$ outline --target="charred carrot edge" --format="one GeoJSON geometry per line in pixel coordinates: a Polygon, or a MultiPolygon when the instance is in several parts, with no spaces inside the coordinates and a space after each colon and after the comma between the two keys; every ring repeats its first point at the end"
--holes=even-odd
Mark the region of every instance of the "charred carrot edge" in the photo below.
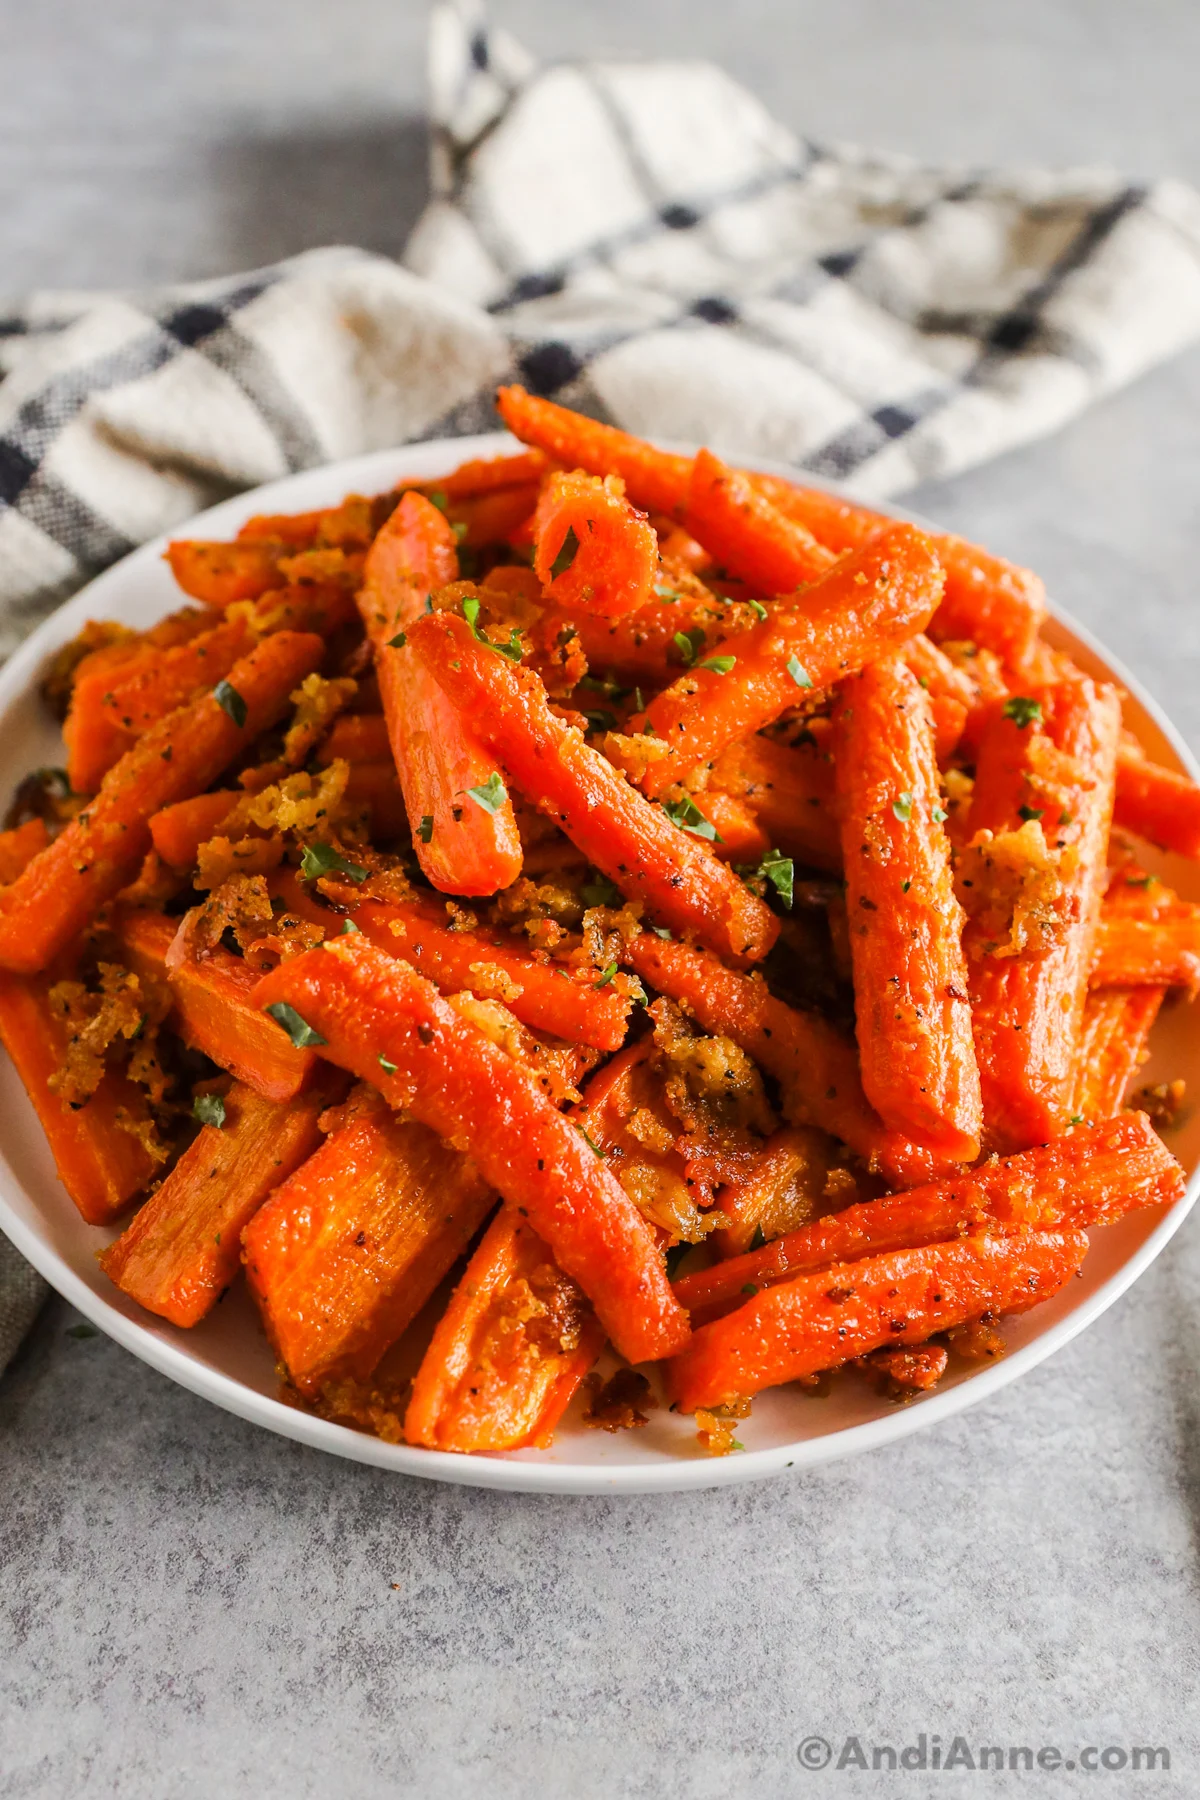
{"type": "Polygon", "coordinates": [[[959,1163],[977,1158],[983,1121],[979,1074],[973,1045],[966,961],[962,947],[963,913],[955,895],[929,702],[914,676],[898,655],[880,660],[841,685],[835,714],[837,786],[840,810],[862,1086],[869,1102],[891,1129],[929,1143],[959,1163]]]}
{"type": "Polygon", "coordinates": [[[151,843],[149,819],[166,805],[208,787],[230,761],[285,712],[291,690],[321,662],[325,647],[318,637],[278,632],[235,665],[221,691],[232,694],[228,711],[214,691],[152,726],[106,776],[96,797],[0,896],[0,967],[32,973],[47,966],[134,875],[151,843]]]}
{"type": "Polygon", "coordinates": [[[116,935],[126,961],[145,983],[170,986],[175,1027],[186,1043],[201,1051],[263,1097],[279,1105],[288,1102],[310,1083],[318,1067],[314,1050],[291,1045],[251,1000],[260,976],[240,958],[219,947],[202,961],[170,958],[179,928],[179,921],[149,910],[124,913],[115,922],[116,935]]]}
{"type": "Polygon", "coordinates": [[[269,590],[286,585],[286,578],[278,568],[280,557],[288,552],[284,546],[252,537],[232,542],[177,540],[170,543],[164,555],[180,588],[188,595],[217,610],[239,601],[256,599],[269,590]]]}
{"type": "Polygon", "coordinates": [[[507,1207],[500,1210],[478,1247],[438,1326],[416,1377],[404,1425],[407,1441],[434,1449],[471,1453],[509,1451],[524,1447],[546,1447],[575,1391],[603,1348],[604,1332],[577,1285],[555,1268],[550,1251],[529,1224],[507,1207]],[[529,1294],[545,1309],[542,1315],[527,1316],[529,1294]]]}
{"type": "Polygon", "coordinates": [[[684,504],[692,459],[657,450],[643,440],[528,393],[520,386],[500,387],[495,404],[506,426],[520,441],[540,449],[561,466],[599,476],[616,473],[624,480],[627,497],[643,511],[673,514],[684,504]]]}
{"type": "Polygon", "coordinates": [[[239,1272],[242,1231],[271,1191],[307,1158],[320,1142],[317,1115],[331,1101],[328,1081],[325,1088],[281,1107],[237,1082],[224,1097],[224,1125],[205,1125],[167,1177],[118,1238],[100,1257],[101,1267],[119,1289],[149,1311],[185,1329],[201,1322],[239,1272]]]}
{"type": "Polygon", "coordinates": [[[580,731],[563,723],[551,711],[544,686],[533,673],[504,659],[473,637],[465,622],[443,612],[419,620],[409,629],[409,651],[442,686],[452,703],[467,717],[523,795],[551,817],[587,857],[629,897],[641,901],[672,930],[694,932],[701,941],[738,960],[756,960],[767,953],[778,932],[777,920],[693,833],[675,826],[665,813],[645,800],[606,759],[587,745],[580,731]]]}
{"type": "MultiPolygon", "coordinates": [[[[1048,950],[1039,945],[1005,958],[975,952],[986,947],[979,921],[971,920],[965,930],[976,1049],[983,1095],[986,1140],[1002,1153],[1047,1140],[1065,1127],[1104,882],[1121,706],[1116,690],[1083,680],[1040,691],[1043,713],[1065,764],[1055,785],[1055,804],[1062,807],[1047,838],[1074,853],[1064,878],[1057,933],[1048,950]]],[[[998,821],[997,804],[1012,791],[1010,777],[1036,755],[1038,741],[1031,725],[997,712],[983,741],[967,831],[971,832],[997,819],[997,829],[1017,829],[1017,813],[998,821]]]]}
{"type": "Polygon", "coordinates": [[[710,554],[716,563],[764,594],[785,594],[822,577],[837,560],[836,554],[822,545],[807,527],[782,513],[755,485],[749,475],[728,466],[704,448],[697,453],[692,466],[683,519],[684,527],[710,554]]]}
{"type": "Polygon", "coordinates": [[[444,516],[419,494],[409,492],[371,545],[359,607],[372,645],[392,749],[422,870],[436,889],[464,895],[487,895],[511,884],[521,872],[521,844],[511,806],[506,797],[489,811],[470,798],[470,789],[487,785],[492,769],[472,729],[405,644],[406,634],[423,610],[430,590],[455,580],[458,570],[453,534],[444,516]]]}
{"type": "Polygon", "coordinates": [[[48,844],[49,836],[45,820],[35,817],[18,826],[0,832],[0,884],[8,884],[14,881],[28,865],[48,844]]]}
{"type": "Polygon", "coordinates": [[[372,764],[391,760],[391,748],[386,717],[379,713],[344,713],[335,719],[329,731],[315,752],[314,759],[321,767],[341,758],[351,764],[361,763],[372,764]]]}
{"type": "Polygon", "coordinates": [[[533,521],[534,569],[551,605],[569,612],[580,611],[614,619],[634,613],[651,599],[658,566],[658,541],[645,516],[603,481],[578,472],[551,474],[543,484],[533,521]]]}
{"type": "Polygon", "coordinates": [[[680,1411],[727,1403],[769,1387],[832,1368],[878,1348],[920,1343],[931,1335],[987,1313],[1021,1312],[1056,1293],[1081,1265],[1089,1244],[1081,1230],[994,1237],[972,1236],[951,1242],[895,1250],[851,1263],[835,1263],[820,1272],[771,1287],[732,1312],[697,1329],[687,1349],[667,1365],[668,1390],[680,1411]]]}
{"type": "Polygon", "coordinates": [[[253,996],[259,1007],[286,1002],[326,1041],[322,1054],[377,1086],[391,1105],[406,1107],[418,1120],[473,1157],[485,1179],[525,1215],[550,1246],[559,1264],[588,1294],[614,1343],[633,1362],[669,1354],[687,1338],[687,1321],[674,1300],[651,1231],[617,1180],[541,1090],[533,1076],[483,1036],[406,963],[390,958],[360,937],[348,937],[290,960],[265,977],[253,996]]]}
{"type": "Polygon", "coordinates": [[[243,1231],[243,1261],[269,1336],[298,1389],[312,1395],[334,1376],[369,1377],[384,1352],[399,1338],[480,1227],[497,1198],[468,1159],[451,1150],[423,1125],[393,1119],[381,1105],[378,1113],[361,1116],[335,1130],[272,1194],[243,1231]]]}
{"type": "Polygon", "coordinates": [[[912,527],[897,523],[875,537],[862,551],[840,562],[796,600],[779,604],[764,622],[717,647],[708,664],[734,659],[721,673],[715,667],[697,668],[660,694],[647,708],[646,719],[667,750],[662,758],[648,763],[642,785],[648,794],[658,795],[692,768],[775,720],[813,689],[849,675],[925,627],[940,597],[943,576],[929,539],[912,527]]]}
{"type": "Polygon", "coordinates": [[[688,946],[642,934],[627,947],[627,959],[645,984],[690,1007],[705,1031],[729,1036],[781,1083],[784,1114],[790,1122],[827,1129],[896,1185],[910,1186],[952,1169],[954,1161],[887,1129],[870,1107],[863,1093],[854,1045],[819,1016],[798,1011],[771,994],[764,980],[725,968],[718,960],[688,946]]]}
{"type": "Polygon", "coordinates": [[[694,1316],[740,1300],[748,1287],[763,1288],[800,1273],[866,1256],[954,1238],[976,1229],[1085,1228],[1109,1223],[1140,1207],[1173,1204],[1185,1190],[1183,1171],[1161,1142],[1146,1115],[1130,1113],[1074,1132],[1008,1159],[989,1159],[974,1170],[894,1196],[859,1203],[819,1219],[758,1249],[681,1278],[674,1284],[677,1298],[694,1316]]]}
{"type": "Polygon", "coordinates": [[[24,979],[0,973],[0,1036],[40,1120],[62,1184],[86,1222],[102,1226],[119,1216],[156,1173],[156,1163],[135,1132],[149,1117],[144,1095],[128,1078],[110,1069],[89,1102],[75,1111],[50,1089],[49,1082],[65,1063],[68,1046],[66,1024],[52,1011],[48,997],[50,978],[24,979]]]}
{"type": "Polygon", "coordinates": [[[416,484],[428,495],[439,494],[449,501],[479,497],[501,490],[524,486],[537,486],[553,466],[546,455],[538,449],[528,449],[519,452],[490,458],[469,459],[447,475],[416,484]]]}
{"type": "Polygon", "coordinates": [[[1124,741],[1118,754],[1114,824],[1165,849],[1193,860],[1200,859],[1200,788],[1188,777],[1148,759],[1135,744],[1124,741]]]}
{"type": "Polygon", "coordinates": [[[1089,979],[1091,988],[1157,986],[1181,986],[1194,989],[1200,986],[1200,908],[1181,904],[1165,916],[1151,919],[1102,915],[1097,928],[1089,979]]]}
{"type": "Polygon", "coordinates": [[[837,872],[842,868],[841,837],[834,809],[834,770],[830,751],[811,744],[793,748],[755,734],[725,751],[716,762],[702,804],[711,806],[713,790],[728,792],[746,801],[773,847],[816,868],[837,872]]]}

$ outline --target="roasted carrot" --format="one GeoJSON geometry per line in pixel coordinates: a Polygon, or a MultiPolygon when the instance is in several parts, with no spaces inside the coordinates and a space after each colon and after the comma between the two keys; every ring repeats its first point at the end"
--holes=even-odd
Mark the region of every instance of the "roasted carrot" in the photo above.
{"type": "Polygon", "coordinates": [[[1200,788],[1191,779],[1144,756],[1135,742],[1123,740],[1118,755],[1114,823],[1160,847],[1192,859],[1200,858],[1200,788]]]}
{"type": "Polygon", "coordinates": [[[1145,919],[1103,913],[1098,923],[1089,978],[1091,987],[1181,986],[1194,990],[1200,987],[1200,907],[1177,903],[1167,915],[1145,919]]]}
{"type": "Polygon", "coordinates": [[[51,1089],[50,1082],[67,1061],[68,1025],[49,1002],[49,978],[26,979],[0,973],[0,1036],[42,1124],[61,1181],[85,1221],[98,1226],[117,1218],[155,1175],[158,1166],[140,1133],[148,1127],[149,1116],[144,1093],[120,1071],[108,1069],[90,1100],[76,1110],[51,1089]]]}
{"type": "Polygon", "coordinates": [[[464,621],[442,612],[420,620],[409,631],[409,647],[475,729],[526,799],[552,817],[592,863],[632,899],[641,901],[672,930],[690,932],[734,960],[757,960],[769,949],[778,931],[776,919],[710,851],[701,839],[642,798],[607,760],[587,745],[580,731],[563,723],[551,711],[544,686],[533,673],[500,657],[475,639],[464,621]]]}
{"type": "Polygon", "coordinates": [[[694,767],[778,718],[809,691],[851,674],[924,628],[940,597],[943,575],[929,540],[911,526],[897,524],[880,533],[864,550],[842,561],[794,601],[779,604],[764,622],[717,647],[716,654],[663,692],[647,708],[646,719],[666,753],[648,764],[642,784],[646,792],[656,796],[694,767]]]}
{"type": "Polygon", "coordinates": [[[350,807],[368,813],[372,836],[381,841],[408,837],[410,831],[408,814],[393,760],[389,758],[387,762],[354,764],[350,768],[343,798],[350,807]]]}
{"type": "Polygon", "coordinates": [[[900,654],[879,660],[842,685],[835,714],[836,763],[862,1086],[868,1100],[891,1129],[930,1144],[953,1160],[966,1163],[978,1156],[983,1119],[962,938],[964,915],[955,896],[929,701],[900,654]]]}
{"type": "Polygon", "coordinates": [[[0,896],[0,966],[27,973],[46,967],[135,874],[151,842],[149,819],[166,805],[208,787],[230,761],[286,711],[290,691],[320,663],[325,648],[319,637],[281,632],[269,638],[235,666],[220,687],[152,726],[106,776],[96,797],[0,896]]]}
{"type": "Polygon", "coordinates": [[[193,1327],[208,1313],[235,1278],[241,1261],[241,1233],[271,1191],[311,1154],[321,1139],[316,1118],[332,1097],[328,1079],[322,1088],[282,1106],[236,1082],[222,1098],[223,1124],[207,1124],[118,1239],[100,1256],[101,1265],[114,1284],[143,1307],[181,1327],[193,1327]]]}
{"type": "Polygon", "coordinates": [[[704,1315],[717,1306],[738,1303],[748,1287],[764,1288],[793,1275],[871,1255],[960,1237],[973,1230],[1082,1229],[1109,1223],[1140,1207],[1173,1204],[1183,1192],[1184,1175],[1144,1115],[1131,1113],[1066,1135],[1009,1159],[990,1159],[973,1170],[896,1195],[855,1204],[816,1220],[748,1253],[681,1278],[674,1284],[678,1299],[694,1315],[704,1315]]]}
{"type": "Polygon", "coordinates": [[[422,496],[407,492],[372,546],[359,605],[372,644],[391,744],[422,869],[433,886],[452,893],[486,896],[512,883],[521,872],[520,840],[510,802],[503,797],[492,810],[476,803],[469,790],[484,787],[493,771],[474,732],[405,642],[406,634],[424,609],[430,590],[455,580],[458,571],[453,534],[444,516],[422,496]]]}
{"type": "Polygon", "coordinates": [[[152,911],[132,911],[117,919],[117,934],[127,963],[146,983],[168,983],[173,997],[173,1020],[181,1037],[266,1099],[282,1106],[308,1086],[316,1073],[317,1059],[313,1049],[293,1047],[252,1000],[260,975],[241,958],[219,947],[200,960],[186,953],[171,955],[178,932],[178,921],[152,911]]]}
{"type": "Polygon", "coordinates": [[[786,855],[820,869],[840,871],[842,863],[840,832],[834,808],[834,769],[831,749],[815,741],[794,748],[756,734],[724,750],[714,765],[704,803],[709,805],[713,791],[724,791],[743,799],[751,808],[767,840],[786,855]]]}
{"type": "Polygon", "coordinates": [[[16,880],[30,861],[46,847],[49,841],[49,835],[45,821],[38,816],[0,833],[0,884],[8,884],[16,880]]]}
{"type": "Polygon", "coordinates": [[[773,1287],[728,1314],[700,1327],[683,1353],[668,1363],[667,1383],[675,1405],[685,1413],[751,1396],[763,1389],[835,1367],[878,1348],[920,1343],[933,1334],[989,1313],[1022,1312],[1058,1291],[1081,1264],[1089,1243],[1083,1231],[1030,1232],[1009,1236],[972,1235],[953,1242],[900,1249],[851,1263],[838,1263],[773,1287]]]}
{"type": "Polygon", "coordinates": [[[975,834],[1022,829],[1043,836],[1051,857],[1048,895],[1032,915],[1040,929],[1027,929],[1019,946],[998,940],[989,911],[973,911],[965,931],[976,1051],[982,1085],[986,1139],[994,1150],[1017,1151],[1056,1135],[1065,1126],[1104,881],[1120,714],[1117,692],[1084,679],[1012,699],[994,714],[983,741],[967,829],[977,850],[974,893],[987,897],[996,855],[992,842],[975,834]]]}
{"type": "Polygon", "coordinates": [[[780,1083],[783,1111],[792,1124],[817,1126],[837,1137],[897,1185],[910,1186],[950,1169],[954,1161],[887,1129],[871,1109],[863,1093],[854,1045],[819,1015],[798,1011],[771,994],[765,980],[728,969],[720,961],[688,946],[643,933],[628,948],[629,963],[647,985],[688,1006],[705,1031],[729,1036],[780,1083]]]}
{"type": "Polygon", "coordinates": [[[184,592],[212,607],[222,609],[237,601],[256,599],[268,590],[286,585],[286,577],[278,566],[281,557],[287,554],[290,547],[254,536],[232,542],[177,540],[170,543],[164,555],[178,584],[184,592]]]}
{"type": "Polygon", "coordinates": [[[716,832],[714,847],[721,860],[738,865],[757,864],[772,848],[771,838],[753,809],[743,797],[717,789],[708,789],[698,797],[705,816],[716,832]]]}
{"type": "Polygon", "coordinates": [[[337,717],[315,753],[314,759],[321,767],[341,758],[351,764],[391,761],[391,748],[386,717],[379,713],[344,713],[337,717]]]}
{"type": "Polygon", "coordinates": [[[491,458],[469,459],[447,475],[419,484],[423,492],[437,502],[439,497],[451,502],[522,486],[537,486],[553,465],[540,450],[531,449],[491,458]]]}
{"type": "Polygon", "coordinates": [[[822,545],[807,527],[778,510],[745,473],[729,467],[704,448],[697,453],[692,466],[684,515],[685,529],[708,551],[717,564],[764,594],[786,594],[823,576],[837,560],[836,554],[822,545]]]}
{"type": "Polygon", "coordinates": [[[618,1348],[633,1362],[667,1354],[686,1338],[686,1321],[673,1301],[652,1233],[616,1178],[542,1091],[533,1074],[499,1050],[407,963],[392,959],[359,936],[349,936],[288,961],[264,978],[254,997],[260,1006],[287,1004],[326,1042],[323,1054],[379,1088],[385,1097],[473,1157],[485,1179],[528,1216],[565,1271],[580,1282],[618,1348]]]}
{"type": "Polygon", "coordinates": [[[646,518],[623,497],[618,483],[574,472],[550,474],[543,485],[533,522],[534,568],[550,604],[569,613],[579,610],[614,620],[636,611],[651,599],[658,566],[658,541],[646,518]]]}
{"type": "Polygon", "coordinates": [[[604,1156],[645,1216],[664,1234],[666,1243],[702,1236],[706,1225],[700,1213],[713,1202],[714,1182],[688,1159],[682,1127],[667,1106],[664,1076],[653,1066],[653,1040],[644,1037],[615,1056],[590,1078],[583,1092],[584,1108],[572,1116],[604,1156]]]}
{"type": "Polygon", "coordinates": [[[426,1126],[394,1119],[381,1102],[337,1129],[276,1190],[245,1228],[243,1261],[270,1338],[298,1389],[312,1395],[334,1376],[367,1379],[388,1347],[399,1338],[482,1224],[497,1199],[469,1159],[447,1147],[426,1126]]]}
{"type": "Polygon", "coordinates": [[[118,719],[106,700],[115,683],[143,670],[154,669],[161,655],[183,645],[212,628],[212,614],[203,608],[186,608],[164,619],[148,631],[98,648],[81,661],[74,672],[69,709],[63,728],[69,782],[73,792],[93,792],[105,772],[128,745],[118,719]]]}
{"type": "Polygon", "coordinates": [[[832,1194],[848,1205],[862,1189],[841,1161],[839,1150],[827,1133],[811,1127],[788,1126],[772,1135],[747,1172],[721,1189],[718,1209],[725,1222],[709,1240],[722,1258],[741,1257],[753,1241],[772,1240],[796,1231],[830,1203],[832,1194]]]}
{"type": "Polygon", "coordinates": [[[524,1447],[547,1447],[567,1405],[604,1345],[604,1332],[580,1287],[558,1268],[549,1249],[530,1224],[506,1206],[500,1210],[474,1254],[421,1363],[405,1420],[405,1438],[431,1448],[469,1453],[509,1451],[524,1447]]]}
{"type": "Polygon", "coordinates": [[[1070,1103],[1071,1118],[1090,1122],[1111,1118],[1119,1112],[1130,1080],[1146,1059],[1149,1035],[1165,997],[1165,989],[1156,987],[1096,988],[1088,993],[1080,1035],[1070,1103]]]}
{"type": "Polygon", "coordinates": [[[513,436],[538,449],[566,469],[581,469],[594,476],[620,475],[630,502],[648,512],[675,514],[685,501],[692,459],[658,450],[641,439],[533,395],[518,386],[500,387],[495,404],[513,436]]]}
{"type": "Polygon", "coordinates": [[[538,503],[539,487],[535,484],[503,488],[473,496],[449,499],[446,506],[446,515],[462,544],[470,551],[514,542],[523,527],[530,527],[538,503]]]}
{"type": "Polygon", "coordinates": [[[943,764],[952,757],[960,742],[968,716],[979,700],[979,686],[935,644],[925,634],[917,634],[905,645],[903,653],[905,663],[929,697],[934,726],[938,763],[943,764]]]}
{"type": "Polygon", "coordinates": [[[236,790],[223,789],[197,795],[175,802],[152,815],[149,824],[153,848],[168,866],[182,874],[194,867],[200,846],[219,834],[222,824],[244,795],[236,790]]]}
{"type": "Polygon", "coordinates": [[[326,508],[302,513],[278,515],[255,515],[239,528],[236,539],[240,542],[264,539],[284,544],[291,550],[306,548],[317,542],[326,508]]]}

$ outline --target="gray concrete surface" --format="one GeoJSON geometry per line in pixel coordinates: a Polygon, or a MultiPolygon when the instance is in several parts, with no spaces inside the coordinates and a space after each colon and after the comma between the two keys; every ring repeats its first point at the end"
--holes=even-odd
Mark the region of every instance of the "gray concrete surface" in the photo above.
{"type": "MultiPolygon", "coordinates": [[[[674,1796],[1195,1794],[1200,1791],[1200,1230],[1190,1229],[1107,1317],[1049,1365],[978,1410],[879,1455],[754,1488],[665,1499],[554,1501],[443,1489],[336,1462],[254,1431],[173,1387],[102,1338],[72,1338],[69,1309],[54,1301],[0,1392],[0,1795],[179,1800],[220,1796],[674,1796]],[[805,1771],[795,1749],[810,1734],[904,1747],[922,1733],[987,1745],[1170,1747],[1170,1774],[805,1771]]],[[[380,0],[114,0],[0,1],[0,285],[123,284],[223,270],[335,238],[395,251],[421,202],[421,4],[380,0]]],[[[1194,105],[1200,12],[1184,0],[1013,0],[838,0],[505,1],[500,16],[539,53],[703,54],[723,60],[796,128],[958,161],[1107,161],[1134,173],[1200,175],[1200,115],[1194,105]]],[[[1196,565],[1200,552],[1200,351],[1191,352],[1047,442],[912,497],[923,510],[1042,569],[1055,594],[1108,639],[1200,745],[1196,565]]]]}

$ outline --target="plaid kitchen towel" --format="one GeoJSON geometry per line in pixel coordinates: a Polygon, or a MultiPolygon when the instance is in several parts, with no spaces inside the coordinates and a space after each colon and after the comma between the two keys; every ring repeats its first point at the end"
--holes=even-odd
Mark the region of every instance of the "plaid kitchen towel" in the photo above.
{"type": "MultiPolygon", "coordinates": [[[[267,269],[146,294],[40,294],[0,310],[0,654],[87,576],[226,493],[339,457],[493,423],[492,390],[505,377],[638,432],[708,442],[729,453],[774,457],[875,498],[959,469],[1048,431],[1200,334],[1200,196],[1180,182],[1135,183],[1105,172],[977,172],[927,168],[895,156],[799,141],[717,68],[701,62],[537,66],[469,0],[438,0],[431,17],[433,196],[401,266],[347,247],[314,251],[267,269]]],[[[5,1353],[4,1275],[0,1270],[0,1366],[5,1353]]]]}

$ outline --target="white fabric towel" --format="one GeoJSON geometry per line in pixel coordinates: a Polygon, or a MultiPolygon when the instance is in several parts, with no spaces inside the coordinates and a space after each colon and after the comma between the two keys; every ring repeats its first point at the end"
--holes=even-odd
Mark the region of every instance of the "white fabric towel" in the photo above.
{"type": "MultiPolygon", "coordinates": [[[[39,294],[0,312],[0,655],[88,575],[226,494],[336,457],[493,424],[492,390],[505,377],[636,431],[780,459],[876,498],[962,468],[1044,433],[1200,334],[1200,195],[1177,181],[1141,185],[1102,171],[997,173],[925,168],[903,158],[800,142],[719,69],[701,62],[537,66],[503,33],[489,28],[479,0],[438,0],[430,20],[434,195],[406,250],[406,268],[350,248],[320,249],[260,271],[140,295],[39,294]]],[[[0,1264],[0,1367],[12,1347],[0,1264]]]]}

